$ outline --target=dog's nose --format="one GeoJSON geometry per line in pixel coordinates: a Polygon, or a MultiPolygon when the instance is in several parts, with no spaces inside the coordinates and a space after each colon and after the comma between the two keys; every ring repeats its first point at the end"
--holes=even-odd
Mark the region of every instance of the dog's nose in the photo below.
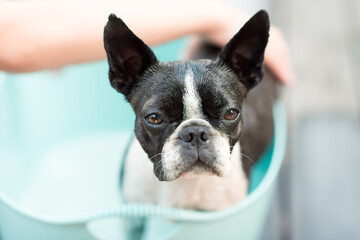
{"type": "Polygon", "coordinates": [[[185,142],[195,144],[202,144],[208,140],[209,138],[209,131],[206,127],[200,126],[188,126],[182,130],[179,137],[182,140],[185,142]]]}

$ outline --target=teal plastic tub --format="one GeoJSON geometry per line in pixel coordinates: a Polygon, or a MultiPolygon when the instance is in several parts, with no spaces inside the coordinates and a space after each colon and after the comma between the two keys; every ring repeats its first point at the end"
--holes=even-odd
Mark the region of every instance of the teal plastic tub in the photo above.
{"type": "MultiPolygon", "coordinates": [[[[142,218],[146,226],[141,239],[259,239],[269,208],[277,176],[282,162],[286,140],[286,125],[284,108],[279,102],[274,105],[275,125],[275,136],[273,144],[254,169],[251,175],[250,193],[242,202],[226,210],[215,212],[202,212],[168,208],[152,205],[124,204],[120,193],[118,180],[122,162],[122,158],[132,134],[134,116],[130,107],[119,94],[110,87],[107,77],[107,62],[100,62],[90,64],[74,66],[55,72],[53,71],[12,75],[0,72],[0,240],[57,240],[126,239],[125,227],[127,219],[142,218]]],[[[184,44],[183,40],[155,50],[162,61],[177,59],[175,49],[184,44]]]]}

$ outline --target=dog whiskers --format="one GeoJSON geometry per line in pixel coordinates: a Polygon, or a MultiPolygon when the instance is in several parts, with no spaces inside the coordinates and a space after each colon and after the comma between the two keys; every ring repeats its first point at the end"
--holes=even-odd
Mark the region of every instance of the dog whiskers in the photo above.
{"type": "Polygon", "coordinates": [[[156,157],[160,155],[162,155],[162,153],[157,153],[159,154],[156,154],[149,159],[151,160],[156,157]]]}
{"type": "Polygon", "coordinates": [[[158,182],[156,177],[153,173],[152,178],[153,183],[157,184],[158,182]]]}
{"type": "Polygon", "coordinates": [[[155,172],[162,164],[161,160],[155,169],[155,172]]]}
{"type": "Polygon", "coordinates": [[[228,137],[229,139],[234,137],[234,136],[229,134],[223,133],[221,134],[224,135],[228,137]]]}
{"type": "Polygon", "coordinates": [[[249,159],[251,163],[252,162],[256,167],[257,163],[255,161],[245,154],[243,153],[240,154],[242,155],[248,159],[248,161],[249,159]]]}
{"type": "MultiPolygon", "coordinates": [[[[162,162],[160,161],[156,167],[154,171],[155,173],[158,169],[158,168],[162,166],[162,162]]],[[[152,174],[152,179],[154,183],[157,183],[158,182],[156,178],[155,174],[152,174]]],[[[163,171],[163,169],[161,169],[159,176],[161,179],[161,175],[163,171]]],[[[152,157],[152,158],[156,156],[161,155],[161,153],[159,154],[157,154],[152,157]]]]}
{"type": "Polygon", "coordinates": [[[159,177],[160,175],[160,179],[164,179],[165,173],[163,169],[161,169],[160,173],[159,177]]]}

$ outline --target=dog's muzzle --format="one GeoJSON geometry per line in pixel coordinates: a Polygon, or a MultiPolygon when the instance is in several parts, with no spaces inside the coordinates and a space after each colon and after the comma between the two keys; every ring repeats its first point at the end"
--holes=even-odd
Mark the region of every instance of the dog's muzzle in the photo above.
{"type": "Polygon", "coordinates": [[[224,136],[223,136],[206,121],[202,119],[189,119],[178,126],[178,127],[166,142],[162,151],[161,168],[155,167],[155,173],[160,180],[170,181],[174,180],[186,172],[191,172],[196,174],[213,173],[219,176],[222,176],[227,173],[229,168],[227,163],[230,159],[229,140],[224,136]]]}

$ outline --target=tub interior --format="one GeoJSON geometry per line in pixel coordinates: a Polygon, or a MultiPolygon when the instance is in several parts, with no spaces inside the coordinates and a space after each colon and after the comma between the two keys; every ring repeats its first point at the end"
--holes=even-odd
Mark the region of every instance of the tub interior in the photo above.
{"type": "MultiPolygon", "coordinates": [[[[117,205],[121,202],[118,186],[118,180],[121,157],[132,134],[135,117],[131,108],[122,95],[116,92],[110,85],[108,78],[108,65],[106,61],[75,65],[63,69],[23,74],[6,74],[0,71],[0,195],[5,197],[24,209],[43,215],[61,217],[117,205]]],[[[160,61],[168,61],[178,59],[186,43],[187,39],[181,39],[155,48],[155,53],[160,61]]]]}
{"type": "Polygon", "coordinates": [[[1,190],[11,199],[23,208],[35,212],[39,215],[60,218],[82,215],[104,209],[118,206],[122,202],[118,185],[118,180],[121,155],[132,132],[118,131],[116,132],[103,132],[72,139],[66,142],[60,143],[37,155],[23,156],[14,154],[11,158],[5,156],[6,162],[1,162],[0,178],[1,186],[1,190]]]}
{"type": "MultiPolygon", "coordinates": [[[[98,62],[89,64],[73,66],[62,70],[41,72],[29,74],[1,75],[5,80],[1,81],[0,97],[0,197],[5,197],[25,212],[38,216],[61,219],[113,208],[120,205],[122,201],[119,189],[119,173],[122,156],[132,136],[134,115],[129,105],[120,94],[111,88],[107,76],[107,62],[98,62]]],[[[272,154],[272,146],[255,168],[251,177],[250,192],[254,190],[262,179],[270,163],[272,154]]],[[[166,61],[175,59],[179,48],[185,44],[185,39],[157,49],[156,53],[160,60],[166,61]],[[173,52],[173,56],[168,55],[173,52]]]]}
{"type": "Polygon", "coordinates": [[[0,108],[2,126],[8,126],[2,132],[1,138],[0,165],[0,188],[8,197],[27,209],[47,215],[62,216],[74,214],[74,210],[81,212],[96,207],[109,206],[108,198],[119,202],[118,196],[114,196],[117,172],[120,156],[124,142],[128,141],[132,129],[134,116],[131,109],[121,96],[111,89],[106,78],[106,63],[102,62],[94,64],[67,69],[61,72],[47,72],[23,75],[10,76],[6,79],[1,96],[5,100],[1,102],[11,106],[7,109],[0,108]],[[100,197],[92,195],[102,189],[107,191],[100,191],[105,197],[100,197]],[[107,184],[114,182],[111,186],[107,184]]]}

